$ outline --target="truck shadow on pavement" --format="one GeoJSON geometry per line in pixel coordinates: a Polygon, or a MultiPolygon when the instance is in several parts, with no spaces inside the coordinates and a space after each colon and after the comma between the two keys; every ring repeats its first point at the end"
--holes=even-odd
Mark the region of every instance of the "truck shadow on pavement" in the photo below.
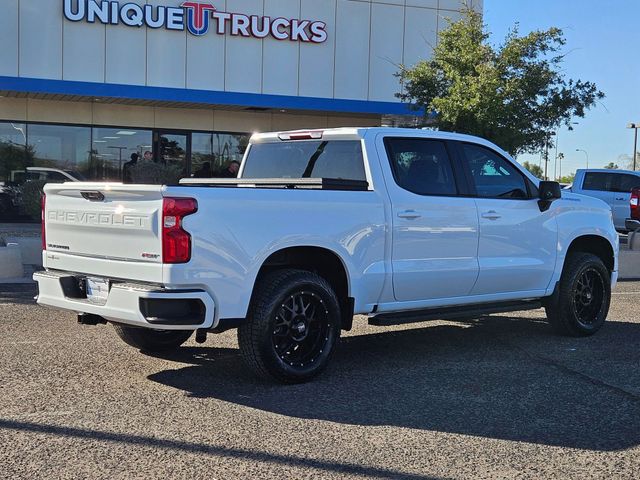
{"type": "Polygon", "coordinates": [[[35,283],[30,283],[28,284],[0,284],[0,304],[8,304],[31,305],[35,303],[34,297],[37,295],[37,288],[35,283]]]}
{"type": "Polygon", "coordinates": [[[193,347],[185,348],[171,358],[192,365],[149,375],[150,380],[188,392],[191,396],[212,398],[286,416],[359,425],[402,427],[590,450],[609,451],[630,448],[640,444],[640,336],[640,323],[609,322],[595,337],[577,339],[555,336],[543,321],[493,315],[469,322],[440,324],[429,327],[345,337],[326,372],[315,381],[304,385],[283,386],[260,381],[247,373],[237,350],[193,347]]]}

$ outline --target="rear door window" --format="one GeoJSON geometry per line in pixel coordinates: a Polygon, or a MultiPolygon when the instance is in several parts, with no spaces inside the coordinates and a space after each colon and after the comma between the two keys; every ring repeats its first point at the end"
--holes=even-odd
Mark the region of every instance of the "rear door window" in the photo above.
{"type": "Polygon", "coordinates": [[[614,191],[621,192],[630,193],[633,188],[640,187],[640,176],[633,175],[629,174],[615,174],[616,180],[614,187],[614,191]]]}
{"type": "Polygon", "coordinates": [[[337,140],[335,141],[298,141],[274,143],[260,143],[251,145],[244,167],[242,178],[324,178],[366,181],[366,177],[361,142],[356,140],[337,140]]]}
{"type": "Polygon", "coordinates": [[[405,190],[421,195],[457,195],[457,189],[450,159],[444,142],[435,140],[415,138],[395,138],[391,137],[384,140],[396,183],[405,190]]]}

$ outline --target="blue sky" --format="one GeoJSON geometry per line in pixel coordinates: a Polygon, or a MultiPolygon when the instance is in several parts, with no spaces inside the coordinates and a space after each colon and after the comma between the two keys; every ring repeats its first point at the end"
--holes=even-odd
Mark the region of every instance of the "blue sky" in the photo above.
{"type": "MultiPolygon", "coordinates": [[[[559,133],[559,152],[563,152],[565,156],[562,166],[563,175],[585,167],[586,160],[585,153],[575,151],[582,148],[588,152],[590,168],[601,167],[611,162],[619,163],[618,157],[623,154],[631,155],[633,148],[633,131],[625,127],[630,122],[640,123],[640,0],[484,0],[484,18],[495,44],[501,42],[508,30],[515,22],[519,22],[521,34],[554,26],[563,28],[567,42],[565,49],[567,54],[563,67],[564,73],[570,78],[592,81],[606,94],[606,98],[586,115],[585,119],[575,119],[579,123],[572,132],[562,129],[559,133]]],[[[518,160],[539,162],[540,156],[521,155],[518,160]]],[[[550,161],[550,172],[554,166],[550,161]]]]}

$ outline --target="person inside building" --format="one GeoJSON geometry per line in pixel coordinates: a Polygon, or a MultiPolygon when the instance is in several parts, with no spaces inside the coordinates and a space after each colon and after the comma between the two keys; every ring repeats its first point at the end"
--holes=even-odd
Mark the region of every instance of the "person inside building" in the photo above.
{"type": "Polygon", "coordinates": [[[131,153],[130,161],[126,162],[123,166],[122,175],[122,179],[123,183],[133,183],[132,168],[136,166],[139,158],[139,153],[131,153]]]}
{"type": "Polygon", "coordinates": [[[233,162],[230,162],[226,169],[222,170],[218,175],[218,177],[223,178],[237,178],[238,173],[240,168],[240,163],[236,161],[231,161],[233,162]]]}
{"type": "Polygon", "coordinates": [[[150,151],[145,151],[143,157],[144,160],[147,161],[152,161],[153,159],[153,153],[150,151]]]}
{"type": "Polygon", "coordinates": [[[211,168],[211,163],[209,162],[204,162],[201,167],[201,168],[195,171],[194,176],[196,178],[209,178],[213,177],[213,172],[211,168]]]}

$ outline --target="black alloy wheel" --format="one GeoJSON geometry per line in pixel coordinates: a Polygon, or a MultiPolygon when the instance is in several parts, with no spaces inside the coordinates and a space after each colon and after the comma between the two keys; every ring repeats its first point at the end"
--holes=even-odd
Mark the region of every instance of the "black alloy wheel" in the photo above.
{"type": "Polygon", "coordinates": [[[588,329],[596,321],[598,312],[601,308],[605,292],[604,282],[599,272],[594,268],[589,268],[584,270],[577,280],[574,291],[574,299],[572,307],[577,321],[588,329]]]}
{"type": "Polygon", "coordinates": [[[238,340],[243,359],[249,368],[258,376],[278,381],[282,383],[300,383],[308,381],[321,373],[327,365],[340,336],[341,320],[341,311],[337,297],[330,284],[323,278],[312,272],[293,269],[284,269],[265,274],[257,283],[247,318],[238,330],[238,340]]]}
{"type": "Polygon", "coordinates": [[[312,292],[298,291],[284,301],[275,316],[275,323],[272,338],[272,342],[279,359],[291,366],[304,366],[317,361],[327,347],[331,328],[329,313],[321,297],[312,292]]]}
{"type": "Polygon", "coordinates": [[[572,336],[586,336],[595,334],[605,323],[611,301],[611,273],[600,258],[592,254],[583,252],[572,252],[567,255],[563,271],[555,293],[552,297],[545,299],[545,305],[548,321],[559,334],[572,336]]]}

